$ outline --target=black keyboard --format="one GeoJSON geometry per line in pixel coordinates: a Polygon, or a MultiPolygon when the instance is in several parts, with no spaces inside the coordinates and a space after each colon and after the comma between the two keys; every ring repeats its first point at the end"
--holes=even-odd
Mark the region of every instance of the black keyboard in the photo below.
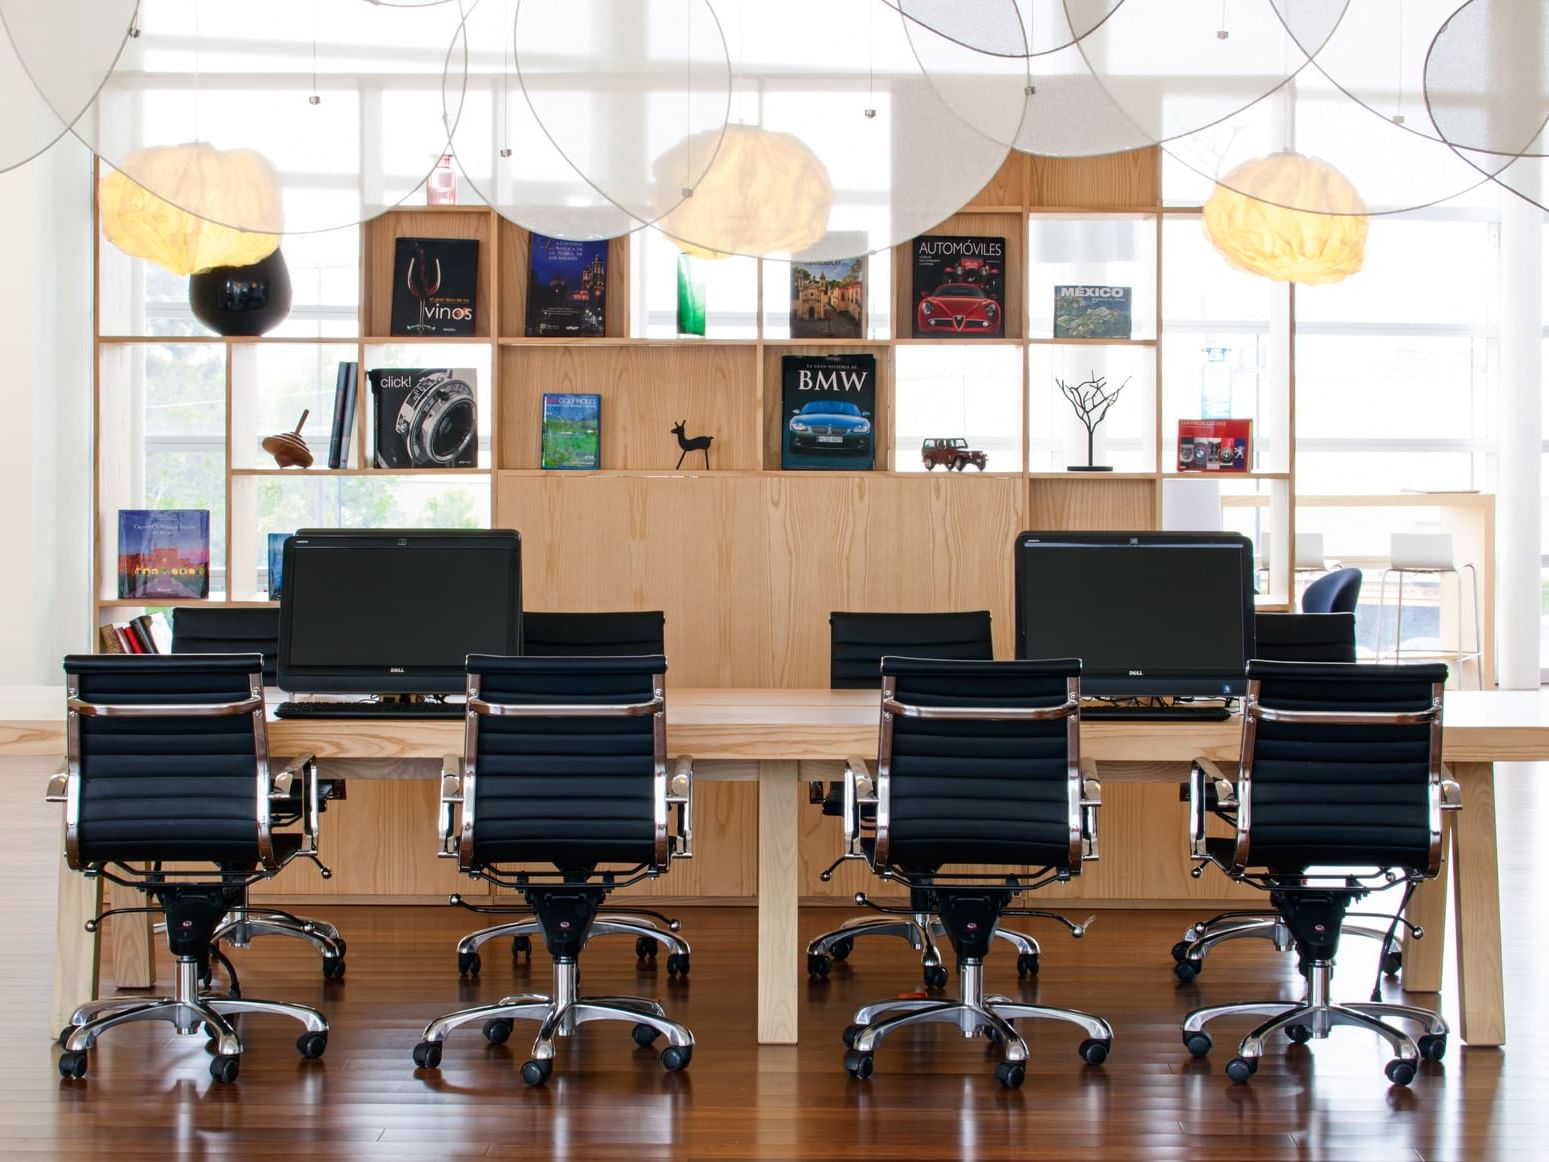
{"type": "Polygon", "coordinates": [[[1214,705],[1141,706],[1103,705],[1083,705],[1079,715],[1085,721],[1127,721],[1132,722],[1147,721],[1170,722],[1225,721],[1232,717],[1229,707],[1214,705]]]}
{"type": "Polygon", "coordinates": [[[275,717],[284,719],[307,718],[317,719],[348,718],[414,718],[459,719],[464,717],[466,706],[461,702],[425,701],[329,701],[308,700],[280,702],[274,708],[275,717]]]}

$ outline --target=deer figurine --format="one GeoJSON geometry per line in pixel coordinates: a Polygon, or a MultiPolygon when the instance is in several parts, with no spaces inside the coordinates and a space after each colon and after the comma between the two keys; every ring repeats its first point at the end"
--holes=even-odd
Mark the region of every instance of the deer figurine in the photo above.
{"type": "Polygon", "coordinates": [[[704,468],[709,471],[709,458],[708,451],[714,436],[704,435],[689,438],[685,436],[686,419],[674,425],[671,430],[677,438],[681,451],[679,459],[675,468],[681,468],[684,458],[692,451],[701,451],[704,455],[704,468]]]}

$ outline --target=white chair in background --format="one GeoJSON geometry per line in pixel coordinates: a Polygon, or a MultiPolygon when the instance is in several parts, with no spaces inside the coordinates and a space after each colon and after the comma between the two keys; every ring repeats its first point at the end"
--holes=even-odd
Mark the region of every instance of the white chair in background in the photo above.
{"type": "Polygon", "coordinates": [[[1390,534],[1389,564],[1383,573],[1380,586],[1376,654],[1381,661],[1389,575],[1397,575],[1393,650],[1391,656],[1394,662],[1440,659],[1454,662],[1458,686],[1462,688],[1468,661],[1474,663],[1477,685],[1483,689],[1482,634],[1477,570],[1473,562],[1455,563],[1451,533],[1395,533],[1390,534]],[[1403,634],[1404,590],[1406,576],[1435,576],[1438,588],[1438,637],[1435,647],[1405,648],[1403,634]],[[1451,574],[1456,584],[1455,607],[1455,634],[1452,648],[1443,647],[1441,636],[1441,577],[1451,574]],[[1463,605],[1462,570],[1467,570],[1471,579],[1473,633],[1470,644],[1465,647],[1463,605]]]}

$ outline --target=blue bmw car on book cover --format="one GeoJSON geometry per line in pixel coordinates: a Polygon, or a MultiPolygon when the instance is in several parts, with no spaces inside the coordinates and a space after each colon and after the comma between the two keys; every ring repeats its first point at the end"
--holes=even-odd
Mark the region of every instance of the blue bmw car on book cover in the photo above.
{"type": "Polygon", "coordinates": [[[823,469],[870,470],[875,462],[875,357],[868,354],[815,356],[786,355],[782,361],[782,467],[788,469],[823,469]]]}

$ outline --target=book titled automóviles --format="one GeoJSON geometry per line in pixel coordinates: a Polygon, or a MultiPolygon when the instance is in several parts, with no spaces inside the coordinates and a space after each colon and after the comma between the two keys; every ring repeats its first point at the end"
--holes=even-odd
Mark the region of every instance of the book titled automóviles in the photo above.
{"type": "Polygon", "coordinates": [[[789,318],[791,338],[860,338],[865,336],[865,300],[866,258],[856,258],[816,261],[793,259],[791,265],[791,300],[789,318]]]}
{"type": "Polygon", "coordinates": [[[540,465],[545,469],[594,470],[600,468],[600,395],[593,393],[544,393],[542,401],[540,465]]]}
{"type": "Polygon", "coordinates": [[[475,239],[401,237],[396,240],[393,272],[390,334],[394,336],[470,336],[475,334],[479,242],[475,239]]]}
{"type": "Polygon", "coordinates": [[[912,240],[913,337],[976,338],[998,338],[1004,334],[1005,238],[982,236],[928,235],[912,240]]]}
{"type": "Polygon", "coordinates": [[[608,243],[604,241],[582,241],[552,238],[534,232],[530,239],[526,326],[526,335],[530,337],[561,336],[605,336],[605,319],[608,243]]]}
{"type": "Polygon", "coordinates": [[[118,597],[128,598],[188,599],[208,597],[210,558],[209,509],[130,509],[119,511],[118,550],[118,597]]]}
{"type": "Polygon", "coordinates": [[[1131,288],[1099,285],[1057,285],[1054,289],[1054,319],[1053,334],[1055,338],[1118,338],[1127,339],[1131,337],[1131,288]]]}
{"type": "Polygon", "coordinates": [[[1251,464],[1251,419],[1179,419],[1178,424],[1178,471],[1248,471],[1251,464]]]}
{"type": "Polygon", "coordinates": [[[829,469],[868,470],[874,467],[876,378],[875,357],[869,354],[838,355],[790,355],[782,357],[782,467],[788,469],[829,469]]]}
{"type": "Polygon", "coordinates": [[[477,371],[472,368],[381,368],[368,371],[373,407],[374,466],[380,468],[460,468],[477,466],[477,371]]]}

